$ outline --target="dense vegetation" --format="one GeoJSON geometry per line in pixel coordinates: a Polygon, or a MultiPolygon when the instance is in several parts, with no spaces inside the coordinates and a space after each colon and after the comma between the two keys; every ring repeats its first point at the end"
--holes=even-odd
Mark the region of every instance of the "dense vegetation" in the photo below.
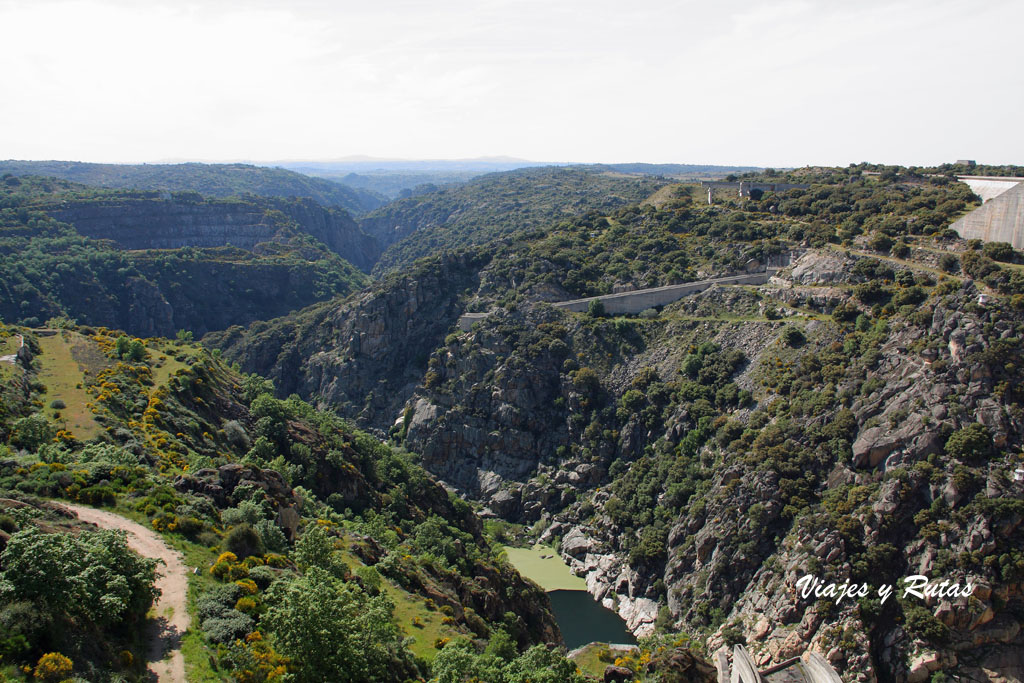
{"type": "Polygon", "coordinates": [[[301,231],[281,213],[268,215],[268,228],[280,234],[274,242],[264,242],[258,253],[233,247],[124,251],[108,241],[88,239],[49,215],[48,210],[69,200],[82,203],[124,196],[116,191],[95,191],[60,180],[7,177],[0,184],[0,319],[36,327],[51,318],[66,316],[86,323],[114,325],[142,334],[174,334],[177,329],[189,329],[201,334],[210,329],[260,319],[275,310],[282,313],[356,289],[366,282],[365,276],[326,247],[301,231]]]}
{"type": "MultiPolygon", "coordinates": [[[[445,493],[412,459],[297,399],[275,400],[268,380],[239,375],[183,335],[176,341],[132,338],[99,328],[64,327],[38,336],[23,328],[2,330],[5,341],[20,333],[35,357],[28,365],[0,365],[6,380],[22,388],[10,397],[0,429],[0,488],[9,499],[61,498],[92,505],[114,506],[184,544],[205,574],[196,578],[195,625],[214,657],[216,676],[251,682],[289,672],[297,680],[324,680],[383,681],[415,679],[429,674],[432,656],[449,641],[470,643],[500,633],[514,653],[540,641],[558,638],[542,594],[498,558],[466,503],[445,493]]],[[[0,559],[0,601],[9,601],[4,663],[34,663],[51,650],[71,660],[75,672],[113,672],[133,678],[140,653],[111,662],[108,656],[148,606],[153,567],[125,552],[111,531],[70,539],[51,527],[35,528],[21,512],[3,527],[12,534],[0,559]],[[52,563],[57,556],[78,599],[71,604],[58,592],[39,591],[39,562],[52,563]],[[100,652],[84,651],[68,621],[77,629],[104,628],[100,652]],[[42,618],[19,625],[29,602],[42,618]],[[112,574],[106,578],[94,557],[110,558],[112,574]],[[91,586],[75,576],[89,567],[91,586]]],[[[62,581],[50,570],[47,579],[51,588],[62,581]]]]}
{"type": "Polygon", "coordinates": [[[386,201],[376,193],[278,168],[271,168],[240,164],[146,164],[142,165],[108,164],[56,161],[10,161],[0,161],[0,175],[54,177],[90,186],[121,189],[156,190],[175,192],[190,191],[213,197],[238,196],[248,194],[270,197],[308,197],[325,206],[338,206],[358,215],[379,207],[386,201]]]}
{"type": "MultiPolygon", "coordinates": [[[[1024,578],[1024,514],[1012,472],[1022,465],[1024,394],[1017,388],[1024,328],[1024,257],[1008,244],[965,242],[947,227],[978,201],[950,176],[962,168],[857,167],[754,172],[744,177],[807,183],[809,188],[706,201],[698,186],[593,169],[540,169],[495,175],[394,203],[364,224],[413,231],[380,265],[403,264],[353,297],[329,299],[288,315],[208,336],[209,352],[188,339],[142,339],[57,319],[55,334],[5,327],[0,355],[16,351],[19,332],[35,362],[0,365],[4,376],[0,484],[13,498],[61,498],[109,506],[142,519],[187,549],[204,570],[192,583],[201,675],[249,681],[288,675],[297,680],[577,681],[582,675],[563,653],[538,644],[558,640],[543,596],[509,569],[465,497],[500,518],[489,525],[503,538],[550,543],[642,632],[656,634],[631,653],[597,652],[583,668],[598,675],[611,663],[646,681],[685,681],[718,646],[743,643],[763,661],[778,662],[812,647],[849,675],[908,675],[921,657],[933,652],[953,674],[969,676],[1020,649],[1021,598],[1009,588],[1024,578]],[[766,286],[719,288],[632,316],[564,312],[546,302],[713,277],[794,260],[766,286]],[[970,601],[932,604],[901,598],[842,602],[798,598],[793,583],[806,571],[834,581],[894,582],[911,573],[975,580],[986,588],[970,601]],[[454,326],[466,310],[487,314],[466,332],[454,326]]],[[[28,634],[18,664],[36,667],[47,653],[71,658],[77,673],[104,659],[28,634]]],[[[67,230],[13,204],[5,213],[14,237],[72,240],[67,230]]],[[[156,278],[151,268],[164,254],[129,255],[140,276],[156,278]]],[[[212,267],[199,257],[188,272],[197,280],[212,267]]],[[[972,173],[1012,173],[1018,169],[974,167],[972,173]]]]}
{"type": "MultiPolygon", "coordinates": [[[[710,648],[742,641],[763,654],[792,632],[786,625],[806,614],[814,634],[800,637],[848,671],[907,671],[919,651],[945,651],[947,641],[983,642],[972,607],[935,612],[908,601],[836,607],[780,597],[766,606],[757,596],[787,596],[798,567],[839,580],[895,580],[924,566],[930,575],[975,573],[992,587],[1013,580],[1020,566],[1018,507],[1007,497],[1022,437],[1014,425],[1024,409],[1012,385],[1019,362],[1012,341],[1023,335],[1020,254],[1007,245],[962,241],[947,227],[978,200],[949,174],[961,170],[858,167],[757,173],[748,177],[806,183],[810,187],[748,198],[720,197],[710,207],[693,184],[666,185],[645,200],[537,224],[470,232],[486,243],[463,250],[459,287],[432,287],[456,256],[422,260],[414,277],[381,281],[365,301],[331,304],[232,335],[224,351],[254,370],[295,378],[291,388],[389,434],[434,472],[505,519],[528,525],[591,576],[598,595],[645,608],[646,600],[660,606],[651,626],[661,632],[680,628],[707,638],[710,648]],[[798,262],[766,287],[715,290],[634,316],[606,316],[598,305],[587,314],[568,314],[544,305],[548,301],[689,281],[759,267],[789,253],[798,262]],[[346,386],[372,387],[382,379],[376,344],[364,351],[363,336],[362,316],[391,302],[443,300],[445,305],[385,318],[414,333],[416,348],[435,345],[427,361],[385,342],[387,358],[421,379],[381,410],[340,397],[326,377],[344,377],[346,386]],[[269,353],[272,330],[294,330],[326,359],[305,369],[269,353]],[[489,313],[468,332],[451,331],[458,308],[489,313]]],[[[985,602],[1009,621],[1020,607],[985,602]]]]}
{"type": "Polygon", "coordinates": [[[408,266],[421,257],[447,250],[461,249],[490,242],[497,238],[525,229],[545,227],[559,218],[576,216],[590,210],[604,211],[643,200],[665,183],[657,179],[617,174],[600,167],[570,167],[566,168],[537,168],[485,175],[459,186],[449,187],[395,202],[365,217],[360,223],[363,230],[379,239],[382,245],[390,245],[375,268],[378,273],[408,266]]]}
{"type": "Polygon", "coordinates": [[[65,521],[51,511],[8,499],[3,502],[4,512],[0,519],[4,549],[0,556],[0,647],[5,665],[23,661],[37,680],[63,680],[70,676],[73,662],[78,663],[78,670],[95,680],[104,679],[111,669],[135,678],[140,670],[139,628],[154,598],[155,561],[139,557],[127,548],[124,535],[111,531],[81,531],[64,528],[65,521]]]}

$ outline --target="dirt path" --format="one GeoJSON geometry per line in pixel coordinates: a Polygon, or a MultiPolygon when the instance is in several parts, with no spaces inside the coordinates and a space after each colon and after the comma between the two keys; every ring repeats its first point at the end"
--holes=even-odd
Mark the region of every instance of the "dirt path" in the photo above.
{"type": "MultiPolygon", "coordinates": [[[[0,362],[8,362],[14,364],[17,358],[17,354],[18,353],[0,356],[0,362]]],[[[18,334],[20,340],[19,349],[24,346],[24,340],[23,336],[18,334]]]]}
{"type": "Polygon", "coordinates": [[[188,583],[185,565],[179,553],[168,547],[154,531],[116,514],[102,510],[65,503],[63,506],[76,513],[80,520],[108,529],[126,530],[128,546],[143,556],[163,560],[164,566],[159,568],[156,584],[161,593],[154,606],[156,618],[149,621],[147,627],[147,638],[150,643],[147,657],[148,663],[147,668],[159,683],[182,683],[186,682],[184,661],[181,649],[181,640],[190,623],[187,608],[187,595],[188,583]]]}

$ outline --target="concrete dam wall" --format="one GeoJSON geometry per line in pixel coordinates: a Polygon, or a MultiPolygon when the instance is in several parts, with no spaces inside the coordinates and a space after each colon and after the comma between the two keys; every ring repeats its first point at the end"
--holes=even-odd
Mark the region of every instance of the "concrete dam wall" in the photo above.
{"type": "Polygon", "coordinates": [[[1011,189],[1018,184],[1024,182],[1024,178],[1014,177],[990,176],[957,176],[958,180],[968,185],[976,195],[982,199],[983,203],[995,198],[1011,189]]]}
{"type": "Polygon", "coordinates": [[[635,314],[647,309],[667,305],[687,295],[703,291],[715,285],[740,285],[749,284],[756,285],[765,284],[774,273],[774,268],[766,272],[725,277],[675,285],[598,296],[560,302],[552,304],[555,308],[576,312],[585,312],[593,301],[601,301],[607,312],[613,314],[635,314]]]}
{"type": "Polygon", "coordinates": [[[1024,182],[1019,182],[1009,189],[987,201],[980,207],[953,223],[950,227],[965,239],[980,239],[987,242],[1007,242],[1017,249],[1024,249],[1024,182]]]}

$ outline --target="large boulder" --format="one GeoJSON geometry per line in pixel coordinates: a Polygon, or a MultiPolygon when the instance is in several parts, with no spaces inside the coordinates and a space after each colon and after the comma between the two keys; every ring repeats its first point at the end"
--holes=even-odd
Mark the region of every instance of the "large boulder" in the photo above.
{"type": "Polygon", "coordinates": [[[628,683],[634,680],[634,674],[630,669],[620,666],[610,665],[605,668],[603,679],[604,683],[628,683]]]}

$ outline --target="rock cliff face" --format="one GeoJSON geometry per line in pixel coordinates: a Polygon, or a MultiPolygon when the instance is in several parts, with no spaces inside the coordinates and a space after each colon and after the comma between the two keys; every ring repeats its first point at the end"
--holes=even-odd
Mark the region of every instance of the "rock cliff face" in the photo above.
{"type": "Polygon", "coordinates": [[[883,264],[856,254],[811,250],[787,271],[755,290],[719,288],[676,303],[652,319],[597,319],[527,302],[497,307],[470,331],[449,335],[468,295],[488,288],[479,263],[458,262],[397,279],[340,305],[323,306],[294,320],[225,333],[212,339],[248,369],[271,372],[282,393],[297,391],[401,439],[436,476],[505,519],[539,524],[596,597],[619,612],[638,635],[671,625],[707,633],[709,651],[741,638],[762,667],[815,648],[851,680],[918,681],[942,667],[978,677],[983,667],[1015,672],[1024,643],[1016,614],[1024,607],[1023,489],[1012,473],[1023,442],[1021,395],[1014,385],[1024,319],[1005,299],[978,304],[979,291],[969,279],[935,283],[931,264],[883,264]],[[978,585],[972,599],[831,601],[798,595],[795,582],[808,573],[833,582],[893,583],[912,573],[978,585]],[[914,301],[883,317],[870,301],[876,277],[894,283],[895,301],[914,301]]]}
{"type": "Polygon", "coordinates": [[[79,233],[91,238],[112,240],[125,250],[176,249],[184,247],[217,247],[231,245],[252,251],[259,243],[282,240],[295,233],[305,233],[326,244],[332,251],[368,273],[381,251],[375,239],[362,232],[346,212],[323,207],[311,200],[278,200],[253,197],[249,200],[199,200],[198,196],[168,195],[163,199],[139,199],[125,198],[66,202],[47,211],[55,219],[71,224],[79,233]]]}
{"type": "MultiPolygon", "coordinates": [[[[1013,457],[990,460],[990,452],[1012,453],[1021,447],[1020,406],[1006,391],[1018,353],[1008,351],[1024,330],[1018,315],[995,304],[977,306],[978,291],[968,282],[957,293],[876,334],[877,346],[860,352],[825,391],[846,397],[827,410],[812,409],[813,397],[784,422],[766,416],[783,408],[792,415],[792,401],[764,389],[780,365],[812,372],[850,341],[846,333],[831,323],[805,322],[806,345],[787,349],[780,341],[781,323],[666,323],[658,334],[641,324],[598,325],[539,306],[491,316],[432,356],[430,366],[439,376],[409,401],[406,442],[440,478],[483,502],[502,518],[549,523],[543,539],[561,541],[561,553],[599,601],[617,610],[638,635],[651,633],[659,620],[691,625],[725,624],[708,642],[711,651],[725,642],[721,632],[742,633],[759,663],[767,667],[814,647],[855,680],[925,680],[930,673],[959,661],[960,671],[977,673],[984,667],[1018,672],[1015,654],[1024,644],[1014,611],[1023,606],[1019,555],[1022,483],[1013,481],[1013,457]],[[752,390],[756,403],[727,413],[749,434],[730,445],[726,418],[718,418],[719,435],[699,450],[710,477],[666,528],[663,554],[644,557],[628,539],[634,532],[616,516],[629,470],[642,470],[645,453],[678,451],[697,424],[692,403],[681,402],[660,422],[643,419],[649,404],[586,421],[574,417],[601,403],[623,406],[628,391],[650,381],[649,367],[663,380],[685,372],[687,344],[709,341],[743,352],[746,362],[732,379],[741,390],[752,390]],[[981,587],[972,599],[894,600],[885,605],[848,602],[837,607],[796,595],[796,580],[815,571],[826,579],[900,583],[902,577],[921,573],[937,581],[970,581],[981,587]],[[967,451],[951,445],[951,435],[982,434],[967,451]],[[598,386],[579,381],[583,364],[596,371],[598,386]],[[806,453],[786,463],[765,461],[806,453]]],[[[828,310],[856,302],[849,287],[855,258],[812,252],[792,273],[760,289],[767,300],[815,302],[810,289],[830,292],[816,301],[828,310]]],[[[742,296],[720,291],[707,295],[743,309],[742,296]]],[[[708,311],[709,303],[693,300],[675,308],[708,311]]]]}
{"type": "Polygon", "coordinates": [[[226,357],[239,362],[244,370],[260,372],[273,379],[280,394],[296,393],[358,421],[361,425],[385,431],[394,421],[418,383],[422,381],[430,354],[441,344],[463,310],[464,296],[476,288],[478,273],[483,264],[467,256],[455,256],[384,281],[365,292],[341,302],[328,302],[304,311],[302,315],[254,325],[248,332],[236,327],[208,337],[208,342],[223,349],[226,357]]]}
{"type": "MultiPolygon", "coordinates": [[[[188,330],[199,336],[214,330],[258,320],[267,315],[282,315],[324,298],[324,291],[350,291],[351,284],[335,281],[339,269],[347,269],[355,276],[354,268],[332,256],[324,261],[260,259],[240,250],[225,249],[186,256],[158,252],[133,254],[123,262],[124,268],[88,273],[94,279],[89,287],[83,287],[80,274],[73,270],[59,271],[52,276],[46,300],[34,302],[43,319],[63,312],[82,323],[124,330],[137,336],[174,336],[178,330],[188,330]],[[46,310],[58,302],[61,308],[46,310]]],[[[19,299],[10,296],[0,307],[17,315],[19,299]]]]}

